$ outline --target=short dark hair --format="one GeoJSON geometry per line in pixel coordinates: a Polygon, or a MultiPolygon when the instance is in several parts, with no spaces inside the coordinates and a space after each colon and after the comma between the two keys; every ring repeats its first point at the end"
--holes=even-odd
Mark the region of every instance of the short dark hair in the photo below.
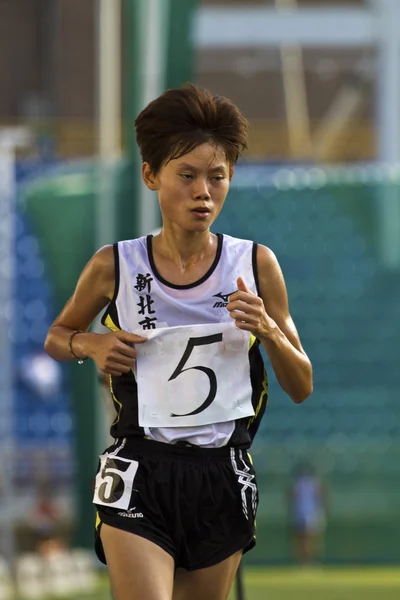
{"type": "Polygon", "coordinates": [[[154,174],[158,173],[161,167],[170,160],[176,159],[190,152],[203,143],[210,143],[222,149],[230,166],[235,166],[241,154],[247,147],[248,122],[236,105],[223,96],[213,95],[210,91],[188,83],[182,87],[168,90],[147,105],[145,109],[139,114],[135,122],[136,137],[143,162],[148,162],[154,174]]]}

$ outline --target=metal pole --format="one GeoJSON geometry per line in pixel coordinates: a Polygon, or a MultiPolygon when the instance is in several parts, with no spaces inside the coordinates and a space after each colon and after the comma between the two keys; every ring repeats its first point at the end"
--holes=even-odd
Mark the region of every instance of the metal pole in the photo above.
{"type": "MultiPolygon", "coordinates": [[[[311,158],[312,154],[312,144],[307,96],[304,69],[302,47],[298,44],[285,44],[280,47],[283,83],[290,151],[293,158],[311,158]]],[[[298,10],[297,0],[275,0],[276,10],[287,11],[298,10]]]]}
{"type": "MultiPolygon", "coordinates": [[[[148,103],[162,93],[165,87],[166,80],[167,56],[169,5],[171,0],[138,0],[138,11],[140,27],[139,34],[139,63],[140,110],[145,107],[148,103]]],[[[139,204],[139,234],[143,236],[160,225],[160,217],[156,194],[150,191],[142,182],[140,171],[138,173],[140,183],[139,204]]],[[[138,161],[138,170],[142,167],[138,161]]]]}
{"type": "MultiPolygon", "coordinates": [[[[379,39],[378,43],[379,59],[377,90],[379,160],[385,165],[398,165],[400,161],[400,41],[399,33],[400,15],[400,0],[374,0],[379,26],[379,39]]],[[[382,193],[379,198],[378,212],[380,219],[380,244],[382,260],[388,269],[398,268],[400,264],[400,196],[397,186],[389,183],[382,187],[382,193]]]]}
{"type": "Polygon", "coordinates": [[[194,60],[195,30],[196,16],[199,11],[199,0],[169,0],[170,5],[169,10],[170,15],[169,24],[166,83],[166,88],[173,88],[181,86],[184,82],[193,81],[194,75],[194,60]]]}
{"type": "MultiPolygon", "coordinates": [[[[97,249],[107,244],[111,244],[117,241],[117,209],[118,205],[115,186],[116,182],[116,167],[120,159],[121,153],[121,58],[122,51],[121,36],[121,0],[99,0],[98,11],[98,186],[98,193],[96,205],[96,227],[95,244],[97,249]]],[[[95,370],[94,376],[96,427],[96,455],[102,452],[107,444],[107,413],[104,406],[101,387],[98,381],[98,376],[95,370]]],[[[102,328],[99,317],[94,324],[94,330],[100,332],[102,328]]]]}
{"type": "Polygon", "coordinates": [[[237,572],[236,579],[236,596],[237,600],[245,600],[245,592],[243,580],[243,568],[241,562],[240,564],[237,572]]]}
{"type": "Polygon", "coordinates": [[[96,242],[97,247],[116,241],[116,221],[115,216],[116,208],[114,182],[114,170],[121,153],[121,41],[120,37],[121,19],[121,5],[120,0],[99,0],[98,47],[98,147],[99,159],[99,190],[96,213],[97,217],[96,242]]]}

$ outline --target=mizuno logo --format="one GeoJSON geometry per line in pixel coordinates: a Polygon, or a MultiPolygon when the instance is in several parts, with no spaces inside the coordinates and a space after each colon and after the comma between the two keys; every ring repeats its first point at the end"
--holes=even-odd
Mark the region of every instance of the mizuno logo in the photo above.
{"type": "Polygon", "coordinates": [[[131,508],[126,511],[122,511],[117,514],[122,517],[134,519],[139,518],[143,518],[143,513],[139,512],[132,512],[137,508],[135,507],[131,508]]]}
{"type": "Polygon", "coordinates": [[[215,303],[213,307],[213,308],[217,308],[226,307],[229,302],[229,298],[234,292],[233,290],[233,292],[226,294],[220,293],[213,295],[213,297],[220,298],[220,301],[215,303]]]}

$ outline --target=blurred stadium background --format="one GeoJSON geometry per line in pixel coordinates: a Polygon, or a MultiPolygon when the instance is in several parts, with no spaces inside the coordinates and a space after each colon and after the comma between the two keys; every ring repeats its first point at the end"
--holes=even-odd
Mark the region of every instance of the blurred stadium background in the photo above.
{"type": "Polygon", "coordinates": [[[256,549],[244,559],[246,599],[396,599],[400,597],[400,410],[399,405],[400,269],[400,0],[21,0],[0,0],[0,600],[56,597],[104,600],[110,596],[103,571],[93,556],[91,488],[98,454],[107,443],[107,415],[96,373],[91,365],[59,365],[42,353],[48,325],[71,294],[82,267],[98,246],[149,232],[160,225],[156,199],[141,187],[132,123],[139,110],[163,90],[192,80],[234,100],[250,120],[250,148],[238,167],[228,201],[213,230],[252,239],[272,247],[280,260],[287,282],[293,316],[314,366],[315,392],[303,406],[292,405],[270,373],[270,402],[253,450],[261,492],[256,549]],[[293,470],[299,462],[312,463],[325,487],[329,506],[323,552],[317,567],[298,569],[290,545],[287,496],[293,470]]]}

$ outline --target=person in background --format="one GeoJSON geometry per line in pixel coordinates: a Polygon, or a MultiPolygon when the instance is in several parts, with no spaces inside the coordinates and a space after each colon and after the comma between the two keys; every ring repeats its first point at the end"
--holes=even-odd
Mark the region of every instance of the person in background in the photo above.
{"type": "Polygon", "coordinates": [[[65,548],[66,544],[61,533],[62,513],[54,495],[52,481],[40,480],[37,483],[36,500],[31,510],[26,514],[27,524],[33,538],[33,549],[40,554],[47,555],[54,551],[65,548]]]}
{"type": "Polygon", "coordinates": [[[326,525],[327,507],[327,500],[325,487],[311,465],[305,463],[297,466],[294,472],[288,495],[289,503],[289,519],[293,554],[297,561],[304,566],[317,562],[321,557],[323,549],[323,539],[326,525]]]}

